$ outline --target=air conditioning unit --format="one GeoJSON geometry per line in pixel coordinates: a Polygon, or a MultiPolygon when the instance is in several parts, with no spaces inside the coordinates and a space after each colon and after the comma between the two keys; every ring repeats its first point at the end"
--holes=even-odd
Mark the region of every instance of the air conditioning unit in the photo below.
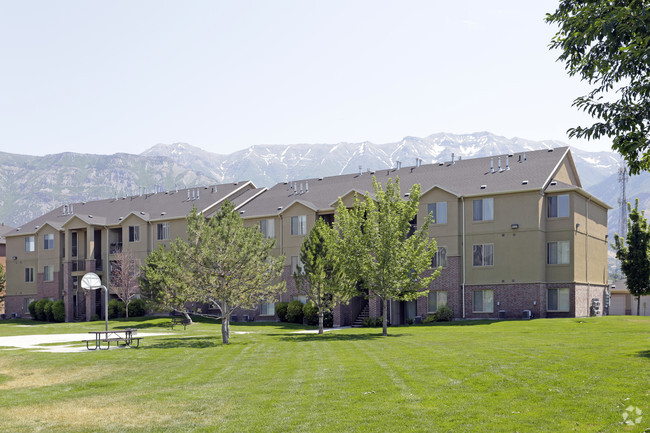
{"type": "Polygon", "coordinates": [[[532,319],[532,312],[529,310],[523,310],[522,315],[522,319],[528,320],[532,319]]]}

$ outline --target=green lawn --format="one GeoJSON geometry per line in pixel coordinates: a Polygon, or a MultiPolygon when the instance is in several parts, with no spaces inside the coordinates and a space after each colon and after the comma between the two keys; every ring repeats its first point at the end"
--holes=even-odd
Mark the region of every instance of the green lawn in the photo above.
{"type": "MultiPolygon", "coordinates": [[[[203,322],[171,332],[164,324],[169,318],[111,322],[111,328],[136,326],[143,331],[167,332],[171,335],[144,338],[141,348],[73,353],[41,353],[25,350],[0,350],[0,424],[2,431],[36,431],[51,432],[90,431],[359,432],[428,431],[432,432],[643,431],[650,426],[650,318],[625,317],[523,321],[468,321],[442,325],[389,328],[390,337],[382,338],[380,328],[349,329],[318,335],[292,333],[305,327],[276,324],[235,324],[230,346],[220,344],[219,324],[203,322]],[[622,413],[628,405],[642,409],[644,417],[640,426],[622,426],[622,413]]],[[[79,333],[103,329],[103,322],[76,324],[39,324],[27,321],[0,321],[0,336],[53,333],[79,333]]]]}

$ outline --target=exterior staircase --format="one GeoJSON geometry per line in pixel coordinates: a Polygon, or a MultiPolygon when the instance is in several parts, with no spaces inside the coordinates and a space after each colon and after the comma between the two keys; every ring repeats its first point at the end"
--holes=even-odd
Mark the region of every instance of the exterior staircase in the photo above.
{"type": "Polygon", "coordinates": [[[85,318],[85,313],[76,313],[74,316],[74,322],[80,322],[85,321],[86,317],[85,318]]]}
{"type": "Polygon", "coordinates": [[[367,302],[360,312],[355,320],[352,325],[352,327],[362,327],[363,325],[363,321],[364,319],[369,317],[369,305],[367,302]]]}

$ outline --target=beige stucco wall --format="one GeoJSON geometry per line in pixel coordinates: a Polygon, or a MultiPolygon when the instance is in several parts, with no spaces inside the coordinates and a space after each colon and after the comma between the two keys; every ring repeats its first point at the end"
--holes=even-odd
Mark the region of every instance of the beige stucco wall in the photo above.
{"type": "MultiPolygon", "coordinates": [[[[306,234],[311,230],[315,223],[316,214],[315,211],[300,203],[294,203],[293,205],[287,208],[281,215],[281,230],[283,251],[285,255],[285,266],[290,265],[292,256],[299,256],[301,246],[306,236],[304,235],[291,235],[291,217],[295,216],[306,215],[306,221],[307,225],[306,230],[306,234]]],[[[279,235],[276,226],[276,237],[279,235]]]]}
{"type": "Polygon", "coordinates": [[[33,267],[36,273],[38,265],[38,249],[33,252],[25,252],[25,236],[13,236],[6,239],[7,250],[11,256],[7,260],[6,291],[7,295],[37,295],[37,279],[35,273],[34,282],[30,283],[25,282],[24,268],[33,267]],[[17,259],[13,260],[14,255],[17,259]]]}
{"type": "Polygon", "coordinates": [[[430,225],[429,232],[430,236],[435,239],[438,247],[447,247],[447,256],[457,256],[460,254],[459,233],[460,233],[459,226],[460,222],[459,217],[459,201],[458,197],[438,188],[435,188],[422,195],[417,217],[418,225],[421,225],[425,220],[428,214],[428,205],[434,203],[447,202],[447,224],[434,223],[430,225]]]}

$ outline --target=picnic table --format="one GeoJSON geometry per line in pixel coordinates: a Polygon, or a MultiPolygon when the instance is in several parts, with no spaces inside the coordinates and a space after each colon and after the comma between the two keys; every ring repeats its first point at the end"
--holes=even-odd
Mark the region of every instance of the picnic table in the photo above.
{"type": "Polygon", "coordinates": [[[187,325],[190,323],[188,319],[183,316],[181,317],[173,317],[171,323],[170,321],[170,326],[173,331],[173,326],[179,325],[183,325],[184,330],[185,330],[187,325]]]}
{"type": "Polygon", "coordinates": [[[134,337],[137,333],[137,329],[133,328],[128,328],[121,330],[97,331],[89,331],[89,334],[94,334],[95,338],[82,341],[86,343],[88,350],[94,350],[98,349],[103,350],[109,350],[111,342],[115,342],[118,347],[121,342],[124,346],[133,347],[134,340],[137,344],[135,347],[139,347],[139,342],[142,337],[134,337]],[[103,343],[106,343],[106,347],[102,347],[103,343]]]}

